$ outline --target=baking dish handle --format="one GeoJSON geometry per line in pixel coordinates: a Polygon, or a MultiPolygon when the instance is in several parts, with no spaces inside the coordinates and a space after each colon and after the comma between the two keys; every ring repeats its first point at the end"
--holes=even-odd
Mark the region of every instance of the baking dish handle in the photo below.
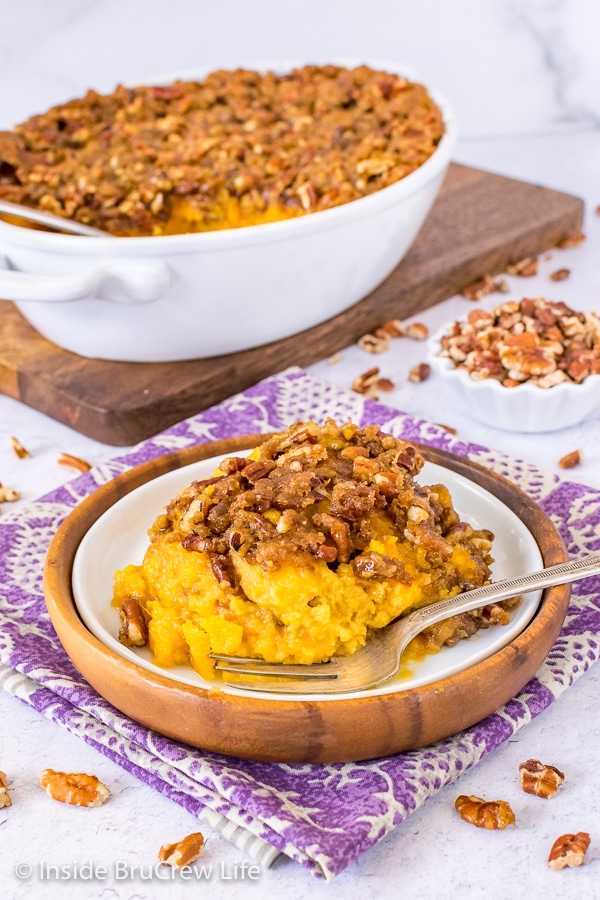
{"type": "Polygon", "coordinates": [[[167,265],[159,261],[135,261],[102,263],[92,269],[68,275],[46,275],[26,273],[9,268],[10,264],[5,258],[0,257],[0,297],[15,301],[54,302],[74,301],[87,298],[102,299],[114,302],[137,303],[153,302],[165,294],[171,283],[171,275],[167,265]]]}

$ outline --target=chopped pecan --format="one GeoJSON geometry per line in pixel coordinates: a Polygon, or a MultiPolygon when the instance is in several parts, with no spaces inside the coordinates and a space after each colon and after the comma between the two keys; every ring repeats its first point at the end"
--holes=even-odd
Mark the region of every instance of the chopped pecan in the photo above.
{"type": "Polygon", "coordinates": [[[408,337],[415,340],[425,340],[429,335],[429,328],[423,323],[415,322],[404,326],[404,334],[408,337]]]}
{"type": "Polygon", "coordinates": [[[394,319],[386,322],[377,328],[375,332],[376,336],[385,336],[389,338],[396,338],[404,335],[404,326],[402,321],[398,319],[394,319]]]}
{"type": "Polygon", "coordinates": [[[389,338],[383,334],[379,336],[369,333],[362,336],[358,341],[358,345],[367,352],[373,354],[379,354],[388,350],[389,344],[389,338]]]}
{"type": "Polygon", "coordinates": [[[333,365],[337,364],[342,361],[342,356],[340,352],[336,352],[326,360],[329,365],[333,365]]]}
{"type": "MultiPolygon", "coordinates": [[[[481,609],[481,618],[494,625],[499,625],[504,626],[510,623],[510,616],[503,606],[496,604],[489,604],[481,609]]],[[[487,542],[485,548],[485,552],[491,550],[491,542],[487,542]]],[[[471,544],[477,545],[477,539],[474,539],[471,544]]]]}
{"type": "Polygon", "coordinates": [[[548,859],[548,867],[554,870],[560,870],[566,867],[576,867],[581,865],[584,861],[585,855],[590,843],[590,837],[588,833],[584,832],[579,832],[575,834],[565,834],[556,839],[552,847],[548,859]]]}
{"type": "Polygon", "coordinates": [[[20,499],[20,495],[19,491],[10,488],[6,488],[0,483],[0,503],[7,502],[15,502],[20,499]]]}
{"type": "Polygon", "coordinates": [[[456,367],[464,368],[473,379],[496,378],[507,387],[514,387],[527,380],[545,390],[566,381],[580,383],[592,374],[600,374],[600,319],[593,312],[577,313],[561,302],[537,298],[525,298],[519,303],[512,301],[495,308],[491,314],[474,309],[464,322],[453,322],[441,340],[441,355],[450,359],[456,367]]]}
{"type": "Polygon", "coordinates": [[[559,466],[564,469],[567,469],[575,467],[581,463],[582,459],[582,452],[579,450],[575,450],[563,456],[559,461],[559,466]]]}
{"type": "Polygon", "coordinates": [[[508,274],[524,277],[531,277],[536,275],[538,271],[538,257],[526,257],[516,262],[508,265],[506,270],[508,274]]]}
{"type": "Polygon", "coordinates": [[[91,465],[87,461],[67,453],[60,453],[57,460],[58,464],[73,468],[83,473],[88,471],[91,469],[91,465]]]}
{"type": "Polygon", "coordinates": [[[22,444],[16,437],[12,436],[10,440],[11,447],[18,458],[22,459],[31,457],[31,454],[22,444]]]}
{"type": "Polygon", "coordinates": [[[462,295],[468,299],[475,302],[496,291],[496,284],[492,276],[488,274],[486,274],[462,290],[462,295]]]}
{"type": "Polygon", "coordinates": [[[551,280],[556,282],[564,280],[568,278],[571,274],[570,269],[566,268],[560,268],[549,275],[551,280]]]}
{"type": "Polygon", "coordinates": [[[244,468],[243,473],[244,478],[253,483],[269,475],[278,465],[272,460],[257,460],[248,463],[248,465],[244,468]]]}
{"type": "Polygon", "coordinates": [[[426,363],[419,363],[411,368],[408,377],[409,382],[418,383],[423,382],[429,378],[431,371],[430,365],[426,363]]]}
{"type": "Polygon", "coordinates": [[[205,842],[201,832],[189,834],[181,840],[175,843],[162,845],[159,851],[158,856],[159,862],[166,866],[177,867],[181,867],[190,866],[200,855],[205,842]]]}
{"type": "Polygon", "coordinates": [[[224,554],[211,553],[209,555],[210,567],[217,581],[221,584],[225,584],[231,586],[234,584],[234,579],[229,564],[228,559],[224,554]]]}
{"type": "Polygon", "coordinates": [[[553,797],[564,782],[564,774],[554,766],[542,764],[539,760],[534,759],[530,759],[519,765],[520,780],[523,791],[547,799],[553,797]]]}
{"type": "Polygon", "coordinates": [[[228,542],[221,536],[211,535],[203,535],[199,533],[186,534],[182,541],[182,545],[185,549],[196,552],[217,553],[225,553],[229,546],[228,542]]]}
{"type": "Polygon", "coordinates": [[[462,819],[477,827],[492,830],[503,829],[516,823],[514,814],[509,804],[505,801],[487,801],[475,796],[460,795],[455,802],[455,807],[462,819]]]}
{"type": "Polygon", "coordinates": [[[581,232],[575,232],[562,240],[556,245],[560,248],[569,248],[578,246],[586,239],[586,235],[581,232]]]}
{"type": "Polygon", "coordinates": [[[336,547],[337,551],[336,558],[341,563],[345,563],[349,561],[352,548],[350,540],[350,531],[348,523],[337,517],[324,513],[318,513],[313,516],[313,521],[316,526],[325,530],[331,537],[336,547]]]}
{"type": "Polygon", "coordinates": [[[453,427],[443,423],[433,423],[435,424],[440,428],[450,433],[451,434],[456,435],[457,433],[457,429],[453,427]]]}
{"type": "MultiPolygon", "coordinates": [[[[228,475],[233,474],[242,470],[246,469],[249,463],[248,459],[244,457],[229,457],[222,460],[219,464],[219,470],[228,475]]],[[[245,471],[243,475],[247,475],[245,471]]]]}
{"type": "Polygon", "coordinates": [[[299,186],[296,190],[298,196],[303,210],[308,211],[312,210],[316,203],[316,194],[311,182],[305,182],[299,186]]]}
{"type": "Polygon", "coordinates": [[[145,614],[138,600],[133,597],[127,597],[123,602],[119,611],[121,622],[121,627],[118,636],[119,641],[125,646],[130,648],[136,646],[145,646],[148,641],[148,628],[145,614]]]}
{"type": "Polygon", "coordinates": [[[390,578],[404,575],[404,566],[400,560],[394,560],[386,556],[375,551],[367,551],[360,554],[353,560],[352,565],[354,571],[356,575],[362,578],[369,579],[375,576],[390,578]]]}
{"type": "Polygon", "coordinates": [[[380,371],[379,367],[373,367],[360,375],[355,379],[352,385],[352,390],[358,393],[377,398],[376,397],[376,386],[380,376],[380,371]]]}
{"type": "Polygon", "coordinates": [[[0,770],[0,808],[8,807],[12,805],[12,803],[8,789],[8,782],[6,774],[0,770]]]}
{"type": "Polygon", "coordinates": [[[68,773],[46,768],[42,773],[40,784],[52,799],[72,805],[87,807],[97,807],[103,804],[108,798],[110,794],[108,787],[101,782],[96,776],[83,773],[68,773]]]}

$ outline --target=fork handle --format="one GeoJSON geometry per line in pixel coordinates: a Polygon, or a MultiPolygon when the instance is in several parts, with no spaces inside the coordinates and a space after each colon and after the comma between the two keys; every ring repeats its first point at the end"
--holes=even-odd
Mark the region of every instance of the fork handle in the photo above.
{"type": "Polygon", "coordinates": [[[423,607],[410,614],[410,619],[415,622],[416,634],[423,627],[422,623],[425,619],[428,625],[432,625],[453,615],[473,610],[492,601],[500,601],[511,598],[517,593],[526,593],[533,590],[576,581],[600,573],[600,553],[594,553],[574,561],[557,565],[517,578],[505,580],[474,589],[431,605],[423,607]]]}

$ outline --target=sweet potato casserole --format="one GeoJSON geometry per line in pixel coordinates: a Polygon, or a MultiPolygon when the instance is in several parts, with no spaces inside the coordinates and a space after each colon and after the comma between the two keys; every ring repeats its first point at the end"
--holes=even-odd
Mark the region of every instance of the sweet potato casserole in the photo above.
{"type": "Polygon", "coordinates": [[[211,72],[203,82],[176,82],[167,86],[118,87],[110,96],[90,91],[84,97],[53,108],[0,135],[0,198],[50,211],[122,236],[188,233],[265,223],[330,208],[362,197],[398,181],[426,162],[445,132],[441,112],[423,86],[393,74],[361,66],[353,70],[329,65],[298,68],[284,75],[243,70],[211,72]]]}
{"type": "MultiPolygon", "coordinates": [[[[301,422],[265,441],[248,456],[223,459],[213,477],[194,482],[175,497],[150,529],[150,543],[141,566],[131,565],[116,573],[113,603],[121,609],[121,641],[129,647],[148,643],[156,665],[191,665],[202,677],[213,678],[212,652],[308,664],[357,651],[373,632],[404,613],[490,581],[492,534],[461,521],[443,484],[423,486],[414,481],[424,462],[418,448],[370,426],[362,428],[350,423],[339,427],[329,419],[322,428],[313,422],[301,422]]],[[[491,624],[509,622],[505,607],[493,605],[434,625],[416,639],[417,657],[458,641],[491,624]]]]}

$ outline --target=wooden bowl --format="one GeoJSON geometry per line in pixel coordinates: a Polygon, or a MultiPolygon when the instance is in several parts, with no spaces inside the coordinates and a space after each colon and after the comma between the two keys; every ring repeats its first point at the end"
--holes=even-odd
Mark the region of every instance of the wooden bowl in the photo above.
{"type": "MultiPolygon", "coordinates": [[[[83,537],[94,522],[120,498],[157,476],[203,459],[232,454],[260,443],[266,436],[254,435],[209,443],[157,458],[130,470],[101,487],[77,506],[61,525],[49,549],[44,575],[44,588],[48,612],[62,644],[76,667],[101,696],[134,720],[166,736],[203,749],[237,757],[274,762],[325,763],[372,759],[418,748],[454,734],[485,718],[518,693],[542,665],[562,626],[570,598],[570,584],[548,588],[533,619],[511,643],[488,658],[460,672],[421,687],[381,695],[335,700],[290,701],[241,696],[179,683],[123,658],[96,638],[81,621],[74,602],[71,579],[74,556],[83,537]]],[[[441,450],[420,446],[425,458],[463,475],[494,495],[522,520],[536,540],[546,567],[564,562],[569,558],[557,530],[536,503],[509,481],[479,465],[441,450]]]]}

